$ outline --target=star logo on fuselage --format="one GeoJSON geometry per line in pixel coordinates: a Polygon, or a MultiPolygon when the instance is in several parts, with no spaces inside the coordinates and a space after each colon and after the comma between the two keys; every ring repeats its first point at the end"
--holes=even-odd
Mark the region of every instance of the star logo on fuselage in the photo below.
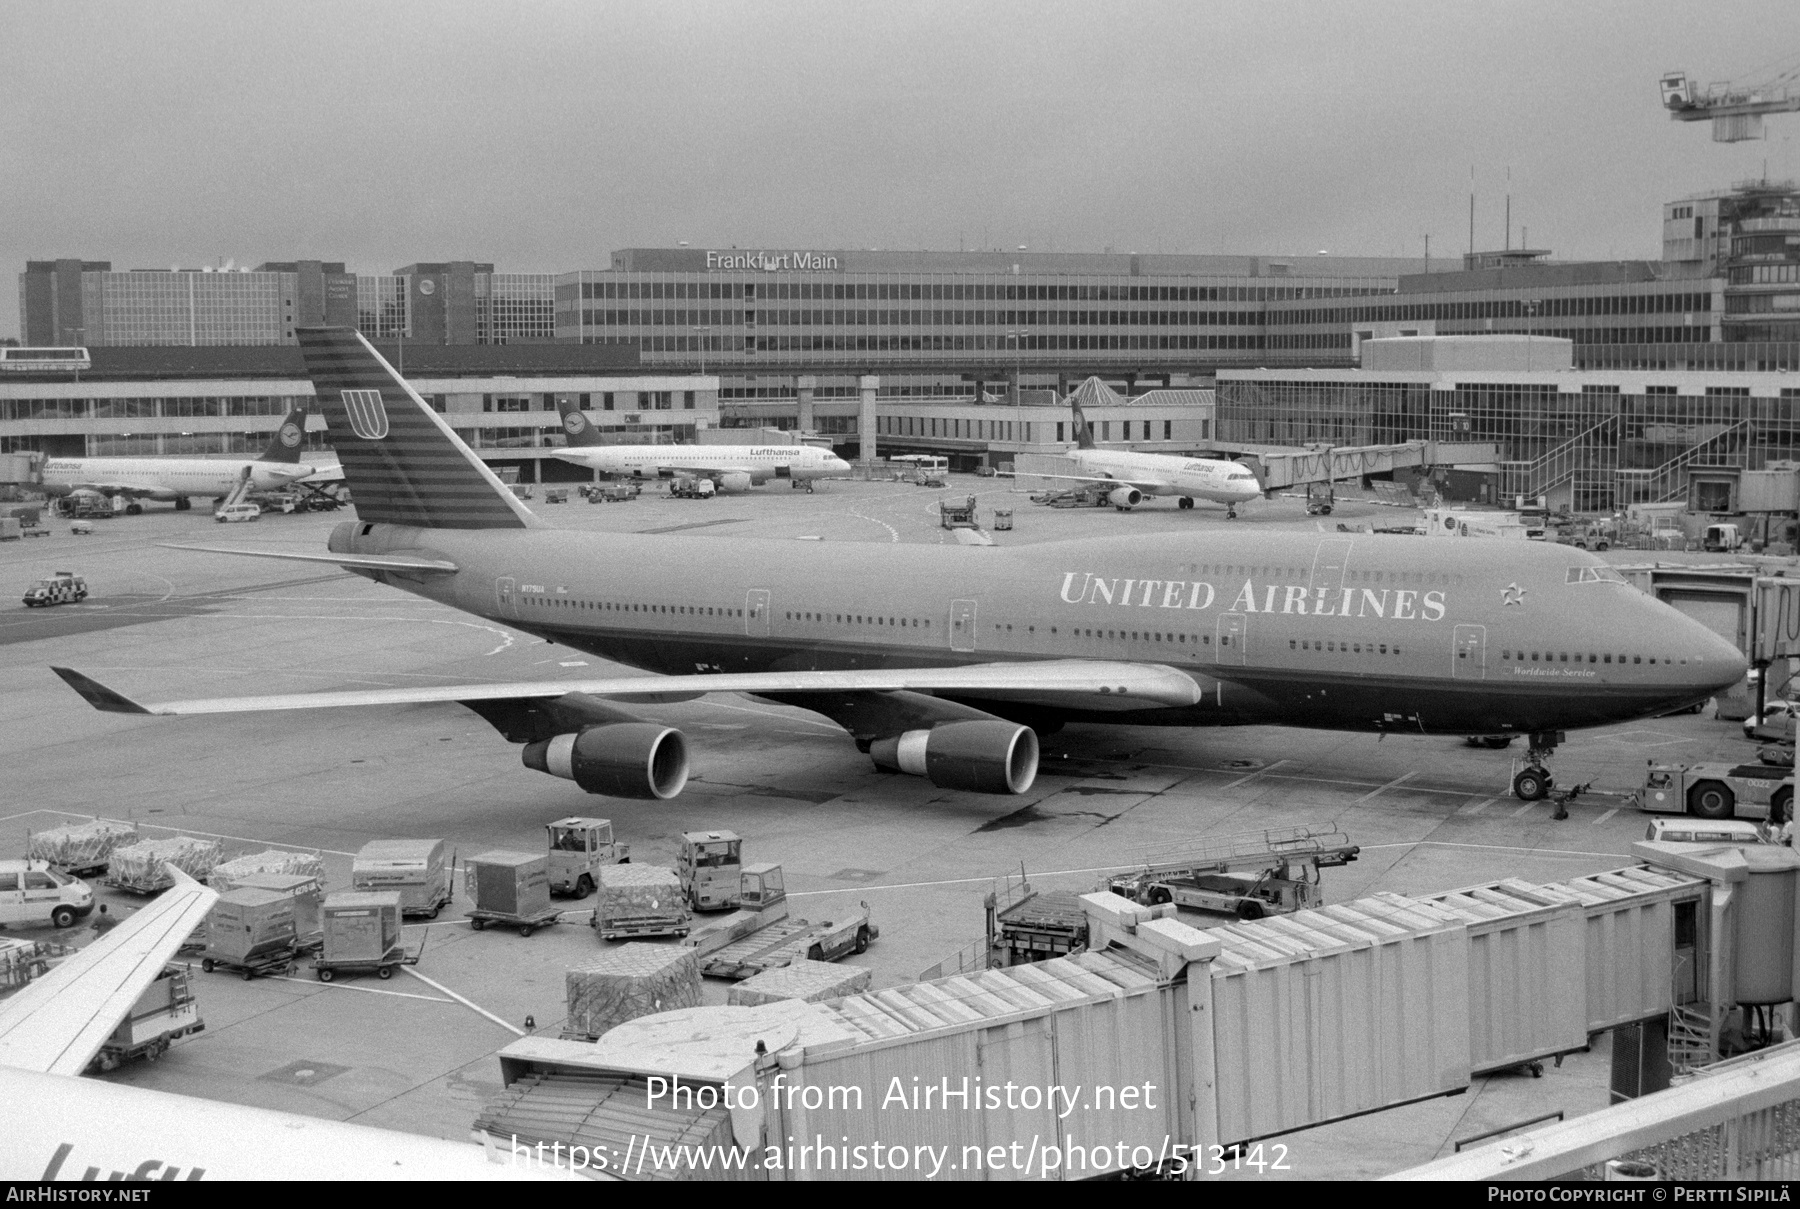
{"type": "Polygon", "coordinates": [[[1518,586],[1515,582],[1507,585],[1502,592],[1503,606],[1522,605],[1525,594],[1527,590],[1518,586]]]}

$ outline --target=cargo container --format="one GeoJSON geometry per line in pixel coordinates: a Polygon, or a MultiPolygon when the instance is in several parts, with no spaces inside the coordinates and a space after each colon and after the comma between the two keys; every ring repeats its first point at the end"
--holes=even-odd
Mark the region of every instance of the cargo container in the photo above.
{"type": "Polygon", "coordinates": [[[322,903],[325,896],[321,877],[300,874],[262,872],[242,875],[234,888],[255,888],[289,895],[294,902],[295,924],[298,947],[303,951],[318,947],[322,942],[322,903]]]}
{"type": "Polygon", "coordinates": [[[727,998],[728,1004],[750,1006],[790,999],[813,1003],[839,999],[868,990],[872,981],[872,970],[862,967],[849,967],[802,959],[789,965],[760,973],[729,988],[727,998]]]}
{"type": "Polygon", "coordinates": [[[290,895],[257,888],[241,888],[220,894],[207,919],[207,942],[201,968],[208,973],[220,966],[240,971],[247,980],[259,974],[286,973],[297,953],[294,901],[290,895]]]}
{"type": "Polygon", "coordinates": [[[366,891],[396,891],[400,893],[403,915],[436,918],[440,909],[452,900],[452,871],[445,865],[445,841],[438,839],[386,839],[369,842],[359,851],[352,865],[352,888],[366,891]]]}
{"type": "Polygon", "coordinates": [[[68,825],[30,834],[27,841],[26,858],[47,861],[64,872],[80,878],[106,873],[111,854],[116,848],[127,847],[140,842],[136,824],[95,819],[85,823],[68,825]]]}
{"type": "Polygon", "coordinates": [[[109,1071],[134,1058],[154,1061],[169,1048],[174,1039],[203,1031],[205,1025],[199,1014],[197,1001],[191,990],[188,971],[178,966],[169,966],[164,969],[140,995],[125,1017],[103,1043],[88,1067],[90,1071],[109,1071]]]}
{"type": "Polygon", "coordinates": [[[418,955],[407,955],[401,941],[402,916],[401,897],[396,891],[372,892],[349,891],[330,894],[322,904],[323,941],[319,956],[311,963],[319,980],[329,982],[340,972],[373,972],[386,980],[399,965],[417,963],[418,955]]]}
{"type": "Polygon", "coordinates": [[[661,867],[632,864],[601,868],[598,903],[590,921],[604,939],[610,940],[636,936],[665,935],[686,936],[692,926],[682,882],[673,870],[661,867]]]}
{"type": "Polygon", "coordinates": [[[496,850],[470,858],[466,865],[468,890],[475,903],[468,913],[472,928],[480,930],[489,923],[517,927],[524,937],[536,929],[559,922],[560,912],[550,903],[548,855],[496,850]]]}
{"type": "Polygon", "coordinates": [[[570,968],[566,973],[568,1021],[562,1036],[587,1039],[597,1038],[619,1023],[645,1015],[701,1004],[701,980],[697,959],[691,950],[663,945],[629,943],[605,950],[582,965],[570,968]]]}

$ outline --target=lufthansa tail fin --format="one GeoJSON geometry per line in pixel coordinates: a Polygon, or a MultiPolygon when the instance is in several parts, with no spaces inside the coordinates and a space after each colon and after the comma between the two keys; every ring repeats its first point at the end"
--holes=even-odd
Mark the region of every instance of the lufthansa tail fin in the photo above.
{"type": "Polygon", "coordinates": [[[581,409],[578,397],[569,395],[558,396],[558,408],[568,447],[576,448],[596,446],[604,444],[587,413],[581,409]]]}
{"type": "Polygon", "coordinates": [[[265,462],[298,465],[304,444],[305,427],[311,401],[302,396],[295,398],[293,406],[259,460],[265,462]]]}
{"type": "Polygon", "coordinates": [[[543,525],[354,328],[316,327],[296,330],[308,374],[361,521],[442,529],[527,528],[543,525]]]}
{"type": "Polygon", "coordinates": [[[1079,390],[1068,396],[1073,416],[1073,433],[1079,450],[1091,450],[1095,448],[1091,429],[1084,415],[1080,400],[1079,390]]]}

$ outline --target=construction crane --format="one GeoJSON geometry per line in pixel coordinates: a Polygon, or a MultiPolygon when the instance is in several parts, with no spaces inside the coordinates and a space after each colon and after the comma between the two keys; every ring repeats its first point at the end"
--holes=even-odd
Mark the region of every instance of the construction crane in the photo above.
{"type": "Polygon", "coordinates": [[[1777,66],[1778,74],[1755,83],[1730,82],[1712,83],[1700,88],[1683,72],[1664,73],[1660,83],[1663,103],[1673,120],[1687,122],[1711,120],[1713,142],[1729,143],[1763,138],[1763,115],[1787,112],[1800,112],[1800,55],[1777,66]]]}

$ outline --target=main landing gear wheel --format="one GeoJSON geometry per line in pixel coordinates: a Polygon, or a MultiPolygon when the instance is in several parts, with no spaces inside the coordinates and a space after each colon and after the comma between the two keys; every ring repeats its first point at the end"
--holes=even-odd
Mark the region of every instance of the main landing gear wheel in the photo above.
{"type": "Polygon", "coordinates": [[[1546,798],[1553,780],[1546,770],[1536,767],[1527,767],[1516,774],[1513,780],[1513,794],[1523,801],[1536,801],[1546,798]]]}
{"type": "Polygon", "coordinates": [[[1234,507],[1228,507],[1227,519],[1238,519],[1238,515],[1234,507]]]}
{"type": "Polygon", "coordinates": [[[1191,509],[1195,506],[1194,501],[1191,497],[1180,497],[1178,501],[1178,509],[1185,510],[1191,509]]]}

